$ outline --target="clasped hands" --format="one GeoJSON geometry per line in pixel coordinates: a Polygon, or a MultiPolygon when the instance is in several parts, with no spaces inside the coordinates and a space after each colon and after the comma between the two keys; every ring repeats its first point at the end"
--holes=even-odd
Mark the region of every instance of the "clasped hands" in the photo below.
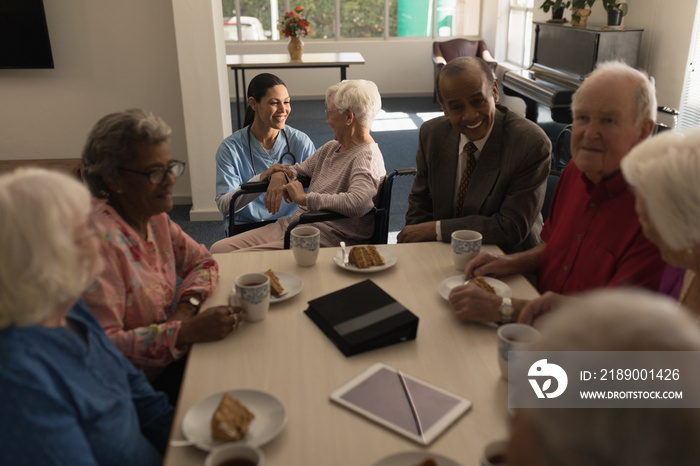
{"type": "Polygon", "coordinates": [[[303,187],[300,182],[296,181],[287,182],[287,180],[293,177],[294,175],[289,165],[275,164],[260,175],[260,180],[264,181],[269,179],[269,185],[265,197],[265,205],[268,211],[274,215],[280,210],[282,199],[289,203],[293,202],[303,206],[306,205],[306,194],[303,187]]]}

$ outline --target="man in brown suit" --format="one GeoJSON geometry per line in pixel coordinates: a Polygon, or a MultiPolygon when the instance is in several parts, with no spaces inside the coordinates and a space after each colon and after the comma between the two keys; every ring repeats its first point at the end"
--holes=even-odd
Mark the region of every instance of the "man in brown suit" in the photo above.
{"type": "Polygon", "coordinates": [[[439,97],[445,116],[432,119],[421,126],[416,161],[417,173],[410,196],[405,228],[399,233],[398,242],[441,241],[450,242],[452,232],[463,229],[476,230],[482,234],[484,243],[495,244],[508,253],[530,249],[539,243],[542,226],[541,208],[543,203],[550,166],[551,142],[540,127],[505,107],[497,105],[499,97],[498,87],[489,68],[483,60],[473,57],[462,57],[450,61],[441,71],[438,78],[439,97]]]}

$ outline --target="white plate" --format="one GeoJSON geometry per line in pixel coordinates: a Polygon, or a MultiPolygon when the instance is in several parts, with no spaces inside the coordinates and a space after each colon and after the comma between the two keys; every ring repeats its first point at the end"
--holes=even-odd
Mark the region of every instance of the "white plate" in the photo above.
{"type": "Polygon", "coordinates": [[[275,303],[287,300],[297,295],[303,288],[303,283],[302,279],[293,274],[282,272],[273,271],[278,278],[282,287],[284,288],[283,296],[277,297],[271,295],[270,300],[271,303],[275,303]]]}
{"type": "MultiPolygon", "coordinates": [[[[385,263],[383,266],[372,266],[368,268],[361,269],[351,264],[347,265],[347,266],[343,264],[343,254],[342,249],[338,251],[333,258],[335,263],[340,267],[347,270],[360,273],[371,273],[381,271],[389,268],[396,264],[398,257],[392,250],[381,246],[375,246],[378,252],[382,257],[385,263]]],[[[348,254],[350,250],[353,246],[349,246],[348,249],[348,254]]]]}
{"type": "Polygon", "coordinates": [[[439,466],[462,466],[461,464],[449,458],[442,455],[423,451],[416,451],[412,452],[405,452],[394,454],[384,458],[372,466],[414,466],[428,458],[433,458],[439,466]]]}
{"type": "Polygon", "coordinates": [[[227,393],[241,402],[250,411],[255,415],[249,426],[249,431],[243,439],[233,443],[246,443],[261,447],[276,437],[283,429],[287,421],[286,409],[276,397],[261,391],[245,389],[238,389],[214,394],[195,403],[186,413],[182,422],[182,430],[186,439],[195,443],[198,448],[209,451],[218,446],[229,442],[211,438],[211,419],[224,394],[227,393]]]}
{"type": "MultiPolygon", "coordinates": [[[[438,290],[439,294],[447,301],[450,292],[455,286],[463,285],[465,280],[463,275],[456,275],[443,280],[439,285],[438,290]]],[[[498,296],[505,297],[512,297],[512,290],[508,285],[501,281],[491,277],[483,277],[487,283],[494,287],[498,296]]]]}

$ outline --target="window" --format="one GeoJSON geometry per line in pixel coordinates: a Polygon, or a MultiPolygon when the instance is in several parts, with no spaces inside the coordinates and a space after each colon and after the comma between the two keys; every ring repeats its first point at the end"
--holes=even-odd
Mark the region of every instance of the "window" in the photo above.
{"type": "Polygon", "coordinates": [[[508,12],[508,17],[506,55],[506,61],[522,67],[529,67],[532,54],[533,20],[533,4],[534,0],[510,0],[508,12]]]}
{"type": "Polygon", "coordinates": [[[470,35],[479,35],[479,21],[481,13],[481,0],[290,0],[222,0],[225,35],[227,40],[239,40],[239,19],[241,40],[275,40],[280,38],[276,26],[278,19],[298,4],[304,7],[306,16],[314,33],[309,39],[372,38],[421,37],[431,38],[470,35]],[[240,16],[237,12],[236,3],[240,9],[240,16]]]}
{"type": "Polygon", "coordinates": [[[695,18],[685,78],[681,97],[680,112],[678,127],[682,128],[693,127],[700,125],[700,67],[698,66],[700,63],[700,8],[697,8],[695,18]]]}

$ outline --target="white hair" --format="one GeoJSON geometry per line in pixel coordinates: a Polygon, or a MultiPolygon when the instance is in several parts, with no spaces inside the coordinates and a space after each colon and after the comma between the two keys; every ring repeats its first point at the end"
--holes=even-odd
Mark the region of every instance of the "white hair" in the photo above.
{"type": "MultiPolygon", "coordinates": [[[[636,83],[635,102],[635,124],[639,125],[646,120],[656,121],[657,115],[657,99],[654,85],[646,73],[631,67],[620,61],[606,61],[598,64],[594,70],[585,80],[602,75],[614,75],[628,78],[636,83]]],[[[585,81],[574,93],[572,97],[571,110],[574,113],[580,94],[581,89],[586,85],[585,81]]]]}
{"type": "Polygon", "coordinates": [[[91,199],[88,190],[75,178],[59,172],[36,168],[20,168],[9,174],[0,176],[0,286],[0,328],[12,326],[25,326],[38,323],[53,313],[57,304],[69,302],[78,298],[91,278],[91,268],[85,264],[83,249],[75,240],[76,229],[86,223],[91,210],[91,199]]]}
{"type": "MultiPolygon", "coordinates": [[[[620,408],[560,409],[519,409],[516,415],[537,433],[536,437],[541,444],[532,446],[547,460],[545,464],[588,466],[610,465],[623,466],[659,466],[669,464],[700,464],[700,450],[697,440],[700,436],[700,410],[655,408],[644,409],[620,408]]],[[[669,298],[641,290],[610,289],[581,295],[581,299],[573,298],[543,321],[541,341],[533,349],[540,351],[700,351],[700,330],[690,314],[669,298]]]]}
{"type": "Polygon", "coordinates": [[[621,169],[628,183],[635,188],[635,193],[644,201],[649,219],[669,247],[676,251],[692,247],[700,242],[700,128],[694,128],[689,130],[676,132],[668,131],[655,136],[639,144],[622,160],[621,169]]]}
{"type": "Polygon", "coordinates": [[[349,109],[353,111],[358,122],[364,128],[370,129],[376,116],[381,108],[381,96],[375,83],[367,80],[357,79],[359,80],[346,80],[329,87],[326,92],[326,104],[331,99],[339,112],[343,112],[349,109]]]}

